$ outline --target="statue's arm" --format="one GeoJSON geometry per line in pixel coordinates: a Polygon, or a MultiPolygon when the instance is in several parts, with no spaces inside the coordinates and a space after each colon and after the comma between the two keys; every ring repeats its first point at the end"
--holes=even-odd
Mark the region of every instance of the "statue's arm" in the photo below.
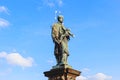
{"type": "Polygon", "coordinates": [[[63,25],[62,28],[65,32],[63,35],[63,37],[68,36],[74,37],[74,33],[73,35],[70,30],[71,29],[65,28],[63,25]]]}
{"type": "Polygon", "coordinates": [[[52,37],[53,41],[59,44],[60,43],[59,39],[59,35],[57,27],[54,25],[53,24],[52,31],[52,37]]]}
{"type": "Polygon", "coordinates": [[[71,33],[70,29],[66,29],[67,34],[72,37],[74,37],[74,35],[75,34],[71,33]]]}

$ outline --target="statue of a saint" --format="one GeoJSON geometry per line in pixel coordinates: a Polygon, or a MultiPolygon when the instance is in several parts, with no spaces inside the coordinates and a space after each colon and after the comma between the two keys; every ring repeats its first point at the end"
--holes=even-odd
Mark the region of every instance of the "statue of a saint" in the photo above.
{"type": "Polygon", "coordinates": [[[54,52],[55,58],[56,56],[57,65],[59,66],[63,65],[67,65],[68,63],[67,64],[67,59],[69,55],[68,46],[68,41],[70,40],[70,36],[74,37],[73,36],[73,34],[71,34],[70,30],[65,28],[65,26],[63,24],[63,16],[61,15],[59,15],[57,19],[58,19],[58,22],[52,25],[52,38],[55,45],[54,52]]]}

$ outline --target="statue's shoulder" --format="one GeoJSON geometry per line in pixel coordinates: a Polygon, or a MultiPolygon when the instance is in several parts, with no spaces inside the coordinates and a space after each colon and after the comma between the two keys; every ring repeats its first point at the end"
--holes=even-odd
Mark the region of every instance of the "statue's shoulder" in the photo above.
{"type": "Polygon", "coordinates": [[[52,28],[55,28],[56,26],[56,28],[60,25],[58,23],[54,23],[52,26],[52,28]]]}
{"type": "Polygon", "coordinates": [[[51,26],[55,27],[53,26],[58,26],[58,23],[52,23],[54,24],[51,26]]]}

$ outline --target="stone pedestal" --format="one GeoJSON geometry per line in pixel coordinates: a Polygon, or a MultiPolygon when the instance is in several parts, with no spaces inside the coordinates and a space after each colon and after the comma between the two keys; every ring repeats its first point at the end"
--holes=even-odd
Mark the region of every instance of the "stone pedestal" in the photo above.
{"type": "Polygon", "coordinates": [[[57,69],[52,69],[49,71],[44,72],[44,74],[47,78],[48,76],[48,80],[76,80],[76,77],[80,75],[81,72],[73,69],[71,68],[55,68],[57,69]]]}

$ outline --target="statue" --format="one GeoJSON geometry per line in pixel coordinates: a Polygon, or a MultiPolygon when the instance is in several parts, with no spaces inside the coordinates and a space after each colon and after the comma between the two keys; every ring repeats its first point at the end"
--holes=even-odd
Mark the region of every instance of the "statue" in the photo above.
{"type": "Polygon", "coordinates": [[[81,72],[74,69],[69,65],[68,66],[67,59],[69,55],[68,46],[68,40],[69,42],[71,35],[73,38],[73,35],[70,31],[69,29],[65,28],[65,26],[63,24],[63,16],[61,15],[59,15],[57,19],[58,19],[58,22],[53,24],[52,27],[52,31],[51,35],[54,43],[55,44],[54,53],[57,63],[56,65],[52,67],[53,68],[49,70],[51,71],[48,71],[44,72],[44,74],[47,78],[48,76],[48,80],[76,80],[76,77],[80,75],[81,72]]]}
{"type": "Polygon", "coordinates": [[[58,21],[58,22],[52,25],[52,38],[55,45],[54,50],[54,54],[57,62],[57,66],[68,65],[67,59],[69,55],[68,46],[68,41],[70,40],[70,36],[74,37],[73,36],[73,35],[68,28],[67,30],[63,24],[63,16],[61,15],[59,15],[57,19],[58,21]]]}

